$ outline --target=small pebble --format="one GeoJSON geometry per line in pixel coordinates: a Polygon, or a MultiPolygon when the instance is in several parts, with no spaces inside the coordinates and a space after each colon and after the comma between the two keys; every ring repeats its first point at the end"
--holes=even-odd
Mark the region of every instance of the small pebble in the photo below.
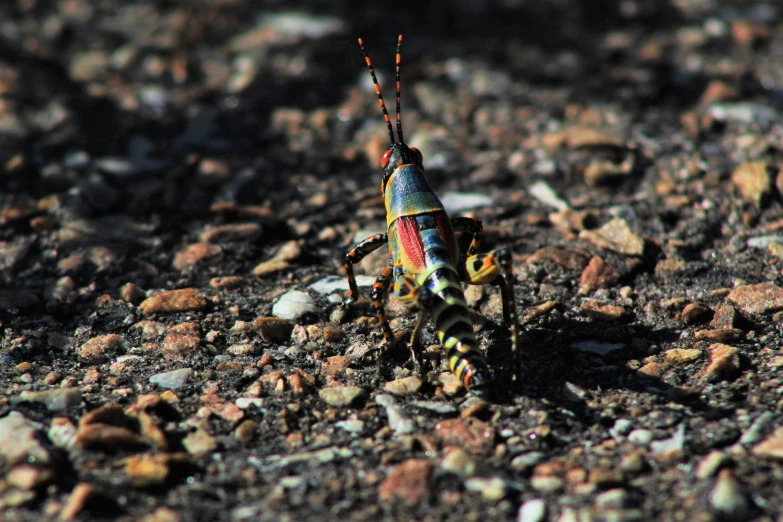
{"type": "Polygon", "coordinates": [[[234,431],[234,435],[239,441],[244,442],[248,442],[253,439],[256,433],[257,429],[257,423],[254,421],[249,419],[241,422],[234,431]]]}
{"type": "Polygon", "coordinates": [[[765,162],[758,161],[740,164],[731,175],[730,182],[739,192],[743,199],[756,206],[760,207],[772,190],[772,180],[770,172],[770,166],[765,162]]]}
{"type": "Polygon", "coordinates": [[[149,378],[149,383],[156,384],[162,388],[167,389],[177,389],[184,386],[194,371],[190,368],[183,368],[163,373],[155,374],[149,378]]]}
{"type": "Polygon", "coordinates": [[[731,458],[727,456],[724,452],[718,451],[712,451],[699,462],[696,468],[696,476],[701,479],[705,479],[716,475],[721,468],[728,466],[731,462],[731,458]]]}
{"type": "Polygon", "coordinates": [[[226,348],[226,352],[232,355],[240,356],[247,355],[251,355],[256,352],[256,348],[253,344],[249,343],[238,343],[230,345],[226,348]]]}
{"type": "Polygon", "coordinates": [[[403,409],[391,395],[384,394],[378,394],[375,398],[376,403],[384,407],[387,415],[389,428],[394,432],[401,435],[414,432],[416,428],[415,422],[406,415],[403,409]]]}
{"type": "Polygon", "coordinates": [[[647,446],[653,439],[654,435],[652,431],[645,429],[637,429],[628,433],[627,440],[632,443],[638,445],[643,446],[647,446]]]}
{"type": "Polygon", "coordinates": [[[535,498],[524,502],[520,507],[517,514],[517,522],[543,522],[546,520],[547,510],[546,504],[544,500],[540,498],[535,498]]]}
{"type": "Polygon", "coordinates": [[[778,459],[783,459],[783,427],[779,427],[774,431],[764,440],[752,448],[752,452],[753,454],[765,457],[770,457],[778,459]]]}
{"type": "Polygon", "coordinates": [[[448,214],[453,215],[458,214],[481,207],[492,207],[494,204],[494,200],[485,194],[476,193],[445,192],[441,195],[440,199],[448,214]]]}
{"type": "Polygon", "coordinates": [[[739,521],[747,519],[753,513],[753,507],[752,502],[740,484],[729,469],[724,469],[719,472],[718,478],[714,486],[709,495],[709,506],[712,511],[719,515],[727,518],[728,520],[739,521]]]}
{"type": "Polygon", "coordinates": [[[408,403],[413,406],[431,411],[439,414],[446,415],[457,413],[458,409],[450,403],[442,401],[419,400],[415,400],[408,403]]]}
{"type": "Polygon", "coordinates": [[[545,460],[547,456],[542,452],[534,451],[532,452],[524,453],[512,459],[511,464],[512,469],[521,472],[528,470],[539,464],[545,460]]]}
{"type": "Polygon", "coordinates": [[[461,448],[456,448],[447,453],[447,454],[443,459],[440,466],[443,470],[457,475],[463,477],[468,477],[474,475],[477,467],[475,462],[468,452],[461,448]]]}
{"type": "Polygon", "coordinates": [[[621,488],[613,488],[599,494],[595,497],[594,506],[597,510],[601,511],[616,510],[625,508],[628,501],[628,494],[626,490],[621,488]]]}
{"type": "Polygon", "coordinates": [[[327,404],[334,407],[343,407],[347,406],[364,394],[364,390],[362,388],[355,386],[338,386],[321,389],[318,396],[327,404]]]}
{"type": "Polygon", "coordinates": [[[409,376],[411,377],[406,377],[385,383],[384,390],[396,396],[402,396],[417,393],[423,384],[423,380],[417,376],[409,376]]]}
{"type": "Polygon", "coordinates": [[[670,438],[663,439],[650,442],[650,448],[653,454],[664,455],[682,451],[684,447],[685,437],[685,425],[681,424],[675,431],[670,438]]]}
{"type": "Polygon", "coordinates": [[[77,406],[82,404],[83,399],[81,390],[74,388],[60,388],[35,392],[31,391],[23,391],[19,396],[19,401],[36,402],[41,403],[45,405],[49,411],[63,411],[73,406],[77,406]]]}
{"type": "Polygon", "coordinates": [[[335,426],[351,433],[361,433],[364,429],[365,424],[363,421],[356,419],[348,419],[350,420],[339,421],[335,423],[335,426]]]}
{"type": "Polygon", "coordinates": [[[199,456],[215,451],[217,448],[217,442],[215,438],[210,435],[207,431],[202,428],[200,428],[195,431],[190,433],[182,440],[182,444],[186,451],[192,455],[199,456]]]}
{"type": "Polygon", "coordinates": [[[536,181],[528,188],[528,192],[535,198],[544,204],[554,208],[558,211],[562,211],[570,208],[569,204],[564,200],[559,197],[549,184],[544,181],[536,181]]]}
{"type": "Polygon", "coordinates": [[[563,478],[552,476],[533,476],[530,480],[530,484],[532,488],[540,493],[549,494],[557,492],[563,489],[565,485],[565,482],[563,478]]]}
{"type": "Polygon", "coordinates": [[[464,484],[467,491],[480,492],[483,500],[487,502],[496,502],[506,496],[507,490],[506,481],[499,477],[491,477],[487,478],[481,477],[473,477],[465,480],[464,484]]]}
{"type": "Polygon", "coordinates": [[[306,292],[291,290],[281,296],[277,302],[273,305],[272,310],[273,316],[293,321],[297,320],[308,313],[316,313],[318,310],[312,297],[306,292]]]}
{"type": "Polygon", "coordinates": [[[644,248],[644,240],[640,237],[633,233],[626,221],[621,218],[614,218],[597,230],[585,230],[581,231],[579,237],[589,241],[598,247],[614,251],[622,255],[633,256],[641,256],[644,248]]]}
{"type": "MultiPolygon", "coordinates": [[[[328,276],[311,284],[309,288],[318,293],[323,295],[327,295],[337,291],[344,291],[349,289],[348,283],[346,277],[328,276]]],[[[371,287],[376,278],[371,276],[361,275],[357,275],[356,279],[358,287],[371,287]]]]}
{"type": "Polygon", "coordinates": [[[261,225],[257,223],[240,223],[238,224],[228,224],[224,225],[207,227],[199,236],[200,241],[211,244],[245,242],[252,242],[261,235],[262,229],[261,225]]]}
{"type": "Polygon", "coordinates": [[[16,411],[11,411],[7,416],[0,418],[0,456],[6,466],[10,467],[22,463],[45,465],[51,461],[50,454],[38,440],[38,429],[35,423],[29,420],[22,414],[16,411]]]}

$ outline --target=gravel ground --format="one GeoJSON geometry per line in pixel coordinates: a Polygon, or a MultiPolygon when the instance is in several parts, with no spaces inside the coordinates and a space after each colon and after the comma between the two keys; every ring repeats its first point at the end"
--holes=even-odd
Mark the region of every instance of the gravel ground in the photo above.
{"type": "MultiPolygon", "coordinates": [[[[783,8],[776,2],[675,0],[430,2],[312,2],[274,3],[267,12],[247,0],[128,3],[117,0],[0,3],[0,516],[7,520],[137,520],[152,521],[359,520],[678,521],[783,520],[783,240],[783,8]],[[363,37],[391,101],[396,34],[405,34],[402,62],[403,116],[408,143],[422,150],[431,183],[452,214],[482,218],[485,251],[504,246],[512,250],[523,336],[523,374],[512,383],[509,345],[497,289],[471,286],[466,293],[495,381],[491,401],[468,395],[446,368],[431,325],[424,331],[426,376],[416,374],[403,347],[376,365],[382,334],[367,300],[346,311],[342,258],[356,242],[385,228],[378,160],[388,141],[356,37],[363,37]]],[[[387,260],[378,252],[356,267],[365,292],[387,260]]],[[[388,309],[394,331],[405,337],[415,319],[391,297],[388,309]]]]}

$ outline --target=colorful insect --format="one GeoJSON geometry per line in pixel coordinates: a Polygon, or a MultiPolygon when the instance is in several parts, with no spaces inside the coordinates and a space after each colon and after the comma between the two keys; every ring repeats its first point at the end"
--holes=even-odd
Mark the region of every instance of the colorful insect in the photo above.
{"type": "Polygon", "coordinates": [[[420,339],[425,313],[430,312],[450,369],[469,390],[480,394],[487,389],[490,375],[485,357],[475,337],[461,282],[474,285],[493,284],[501,287],[504,321],[510,331],[512,356],[514,360],[514,379],[519,374],[518,331],[510,251],[503,248],[487,254],[477,254],[482,228],[481,220],[465,217],[449,218],[442,203],[430,187],[425,176],[421,151],[404,143],[400,107],[400,51],[403,38],[399,35],[396,56],[396,113],[397,141],[373,66],[362,40],[358,40],[365,57],[388,129],[391,147],[381,157],[383,173],[381,188],[386,207],[388,232],[374,235],[357,244],[345,257],[345,269],[350,291],[346,305],[352,304],[359,294],[352,266],[385,244],[389,249],[389,266],[382,271],[373,286],[371,297],[387,343],[394,343],[394,338],[384,311],[384,301],[393,280],[395,294],[401,303],[418,311],[417,322],[413,331],[410,346],[416,370],[422,372],[420,339]],[[466,254],[460,254],[454,231],[472,234],[472,240],[466,254]]]}

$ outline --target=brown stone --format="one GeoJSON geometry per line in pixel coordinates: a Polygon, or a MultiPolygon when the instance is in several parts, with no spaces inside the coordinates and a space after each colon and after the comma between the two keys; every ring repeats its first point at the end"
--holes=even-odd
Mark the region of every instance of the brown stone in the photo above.
{"type": "Polygon", "coordinates": [[[170,329],[162,344],[163,351],[170,355],[181,357],[189,354],[200,347],[201,337],[198,324],[193,322],[184,322],[176,325],[170,329]]]}
{"type": "Polygon", "coordinates": [[[734,378],[739,374],[740,366],[739,353],[738,349],[724,344],[717,343],[709,346],[710,362],[706,368],[701,372],[701,379],[705,381],[712,381],[725,380],[734,378]]]}
{"type": "Polygon", "coordinates": [[[85,449],[93,449],[115,451],[121,448],[136,448],[145,447],[147,444],[143,438],[127,428],[98,423],[85,425],[80,427],[75,442],[85,449]]]}
{"type": "Polygon", "coordinates": [[[620,276],[618,272],[598,256],[594,256],[589,262],[588,266],[584,270],[581,275],[579,293],[582,294],[588,294],[600,288],[608,288],[616,284],[620,276]]]}
{"type": "Polygon", "coordinates": [[[700,330],[695,333],[695,338],[698,340],[704,340],[714,342],[722,342],[724,343],[738,340],[744,337],[744,331],[734,328],[722,328],[724,329],[706,330],[700,330]]]}
{"type": "Polygon", "coordinates": [[[382,503],[401,502],[408,506],[413,506],[421,502],[430,492],[429,482],[434,466],[431,461],[423,459],[408,459],[396,467],[380,485],[378,491],[378,498],[382,503]]]}
{"type": "Polygon", "coordinates": [[[76,485],[72,491],[60,512],[59,519],[63,521],[69,521],[74,519],[84,508],[90,498],[96,495],[98,491],[95,485],[85,482],[81,482],[76,485]]]}
{"type": "Polygon", "coordinates": [[[210,286],[218,290],[230,290],[238,288],[243,285],[245,281],[244,277],[240,276],[225,276],[223,277],[215,277],[210,280],[210,286]]]}
{"type": "Polygon", "coordinates": [[[345,372],[347,365],[347,360],[345,356],[332,356],[327,358],[324,364],[324,370],[328,375],[335,376],[339,375],[345,372]]]}
{"type": "Polygon", "coordinates": [[[26,491],[40,488],[54,481],[55,476],[54,472],[50,469],[37,466],[23,464],[15,467],[9,471],[6,477],[7,484],[15,488],[26,491]]]}
{"type": "Polygon", "coordinates": [[[223,252],[220,246],[204,242],[188,245],[183,249],[176,253],[173,263],[174,268],[178,270],[184,270],[200,262],[213,261],[219,257],[223,252]]]}
{"type": "Polygon", "coordinates": [[[726,299],[741,311],[749,315],[763,315],[783,309],[783,289],[772,283],[761,283],[759,284],[745,285],[737,287],[730,292],[726,299]]]}
{"type": "Polygon", "coordinates": [[[284,319],[273,317],[259,317],[253,321],[253,327],[265,342],[276,343],[284,343],[289,337],[293,329],[294,325],[288,321],[284,319]]]}
{"type": "Polygon", "coordinates": [[[771,457],[779,459],[783,459],[783,427],[779,427],[764,440],[753,447],[752,452],[753,454],[765,457],[771,457]]]}
{"type": "Polygon", "coordinates": [[[112,355],[114,355],[120,351],[125,349],[127,344],[125,339],[121,336],[116,334],[108,334],[95,337],[87,341],[77,350],[77,354],[81,359],[91,362],[100,362],[112,355]]]}
{"type": "Polygon", "coordinates": [[[681,314],[681,318],[685,324],[693,324],[705,320],[712,314],[712,310],[708,307],[698,302],[694,302],[685,306],[681,314]]]}
{"type": "Polygon", "coordinates": [[[323,331],[323,335],[324,341],[330,344],[339,343],[343,338],[343,332],[339,328],[333,327],[325,327],[323,331]]]}
{"type": "Polygon", "coordinates": [[[593,301],[588,301],[581,304],[580,309],[583,312],[590,318],[601,320],[615,320],[625,315],[626,311],[624,307],[615,305],[600,305],[593,301]]]}
{"type": "Polygon", "coordinates": [[[665,278],[683,273],[686,270],[687,266],[685,262],[679,259],[664,259],[657,262],[655,269],[655,273],[656,277],[665,278]]]}
{"type": "Polygon", "coordinates": [[[633,256],[641,256],[644,249],[644,240],[633,232],[625,220],[618,218],[614,218],[597,230],[584,230],[580,232],[579,237],[589,241],[598,247],[614,251],[622,255],[633,256]]]}
{"type": "Polygon", "coordinates": [[[683,365],[694,361],[701,357],[701,350],[695,349],[686,349],[674,348],[665,352],[665,356],[666,362],[676,365],[683,365]]]}
{"type": "Polygon", "coordinates": [[[186,288],[177,290],[164,291],[150,297],[139,305],[139,309],[146,315],[150,315],[156,313],[164,313],[181,312],[199,310],[207,306],[207,300],[199,291],[193,288],[186,288]]]}
{"type": "Polygon", "coordinates": [[[438,423],[435,428],[435,436],[445,445],[451,445],[460,447],[475,455],[489,455],[494,447],[495,435],[495,429],[483,422],[475,419],[447,419],[438,423]]]}
{"type": "Polygon", "coordinates": [[[641,377],[654,378],[659,378],[662,374],[664,369],[664,365],[660,363],[654,362],[649,362],[637,370],[637,375],[641,377]]]}
{"type": "Polygon", "coordinates": [[[716,308],[715,313],[710,323],[710,327],[713,329],[731,329],[735,327],[735,323],[737,319],[737,313],[733,306],[727,305],[721,305],[716,308]]]}
{"type": "Polygon", "coordinates": [[[771,192],[772,188],[772,182],[768,164],[766,162],[756,161],[741,164],[736,168],[731,177],[730,182],[739,192],[742,198],[758,207],[761,206],[771,192]]]}
{"type": "Polygon", "coordinates": [[[200,234],[200,241],[207,243],[252,242],[262,234],[262,228],[260,224],[256,223],[245,223],[243,224],[230,224],[213,227],[208,228],[200,234]]]}
{"type": "Polygon", "coordinates": [[[532,264],[548,262],[554,263],[569,270],[582,270],[587,266],[590,261],[590,256],[585,252],[577,249],[561,248],[547,246],[540,249],[527,259],[527,264],[532,264]]]}
{"type": "Polygon", "coordinates": [[[154,456],[149,454],[134,455],[126,459],[125,465],[126,473],[130,477],[132,485],[137,488],[145,488],[153,486],[158,486],[164,483],[169,475],[169,468],[167,464],[154,456]]]}

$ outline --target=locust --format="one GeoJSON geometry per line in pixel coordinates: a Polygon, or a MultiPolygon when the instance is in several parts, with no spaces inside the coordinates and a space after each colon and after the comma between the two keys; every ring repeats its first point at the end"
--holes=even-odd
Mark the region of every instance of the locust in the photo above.
{"type": "Polygon", "coordinates": [[[371,290],[372,303],[382,328],[386,346],[393,344],[395,339],[385,313],[384,302],[392,285],[396,298],[406,307],[417,312],[417,320],[411,336],[410,349],[415,369],[422,374],[421,336],[426,314],[430,314],[436,330],[439,343],[445,353],[449,368],[469,391],[483,396],[490,389],[491,375],[485,356],[477,341],[462,285],[497,285],[501,292],[504,322],[509,331],[514,381],[519,373],[519,332],[514,295],[514,281],[511,252],[506,248],[500,248],[490,253],[478,253],[483,227],[481,220],[467,217],[449,217],[442,203],[429,184],[424,170],[422,153],[415,147],[407,145],[404,141],[401,114],[401,91],[400,72],[402,35],[398,36],[396,56],[396,135],[372,63],[361,37],[358,41],[369,69],[389,135],[390,147],[382,155],[380,165],[383,173],[381,187],[386,210],[387,232],[373,235],[360,242],[345,255],[344,267],[349,287],[349,297],[343,304],[348,307],[360,297],[354,273],[354,266],[372,252],[384,246],[388,247],[389,264],[378,276],[371,290]],[[471,242],[465,253],[460,252],[455,232],[472,234],[471,242]]]}

